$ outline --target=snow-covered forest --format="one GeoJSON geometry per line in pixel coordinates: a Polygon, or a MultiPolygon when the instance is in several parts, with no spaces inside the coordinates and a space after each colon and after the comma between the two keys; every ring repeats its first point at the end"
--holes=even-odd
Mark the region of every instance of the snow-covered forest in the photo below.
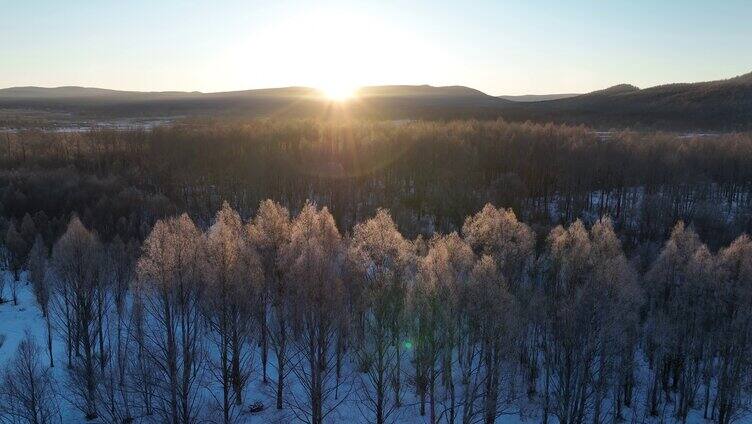
{"type": "Polygon", "coordinates": [[[271,120],[187,120],[148,130],[57,133],[29,130],[0,136],[0,422],[202,423],[227,422],[589,423],[742,422],[750,419],[752,292],[752,163],[752,137],[747,133],[693,135],[622,131],[599,133],[584,127],[497,121],[393,122],[270,119],[271,120]]]}
{"type": "Polygon", "coordinates": [[[11,226],[3,252],[7,270],[0,309],[0,356],[4,365],[0,388],[0,421],[38,423],[77,422],[85,419],[108,423],[151,422],[375,422],[484,423],[503,422],[584,423],[697,421],[706,419],[725,424],[747,417],[750,399],[752,330],[752,241],[745,234],[716,251],[710,250],[690,227],[678,222],[652,262],[646,266],[626,256],[609,217],[588,225],[579,220],[538,235],[510,210],[489,205],[466,219],[458,232],[406,239],[385,209],[342,233],[327,208],[308,202],[295,214],[269,199],[246,221],[226,203],[203,230],[186,214],[157,221],[141,246],[115,237],[106,242],[74,216],[49,250],[40,234],[23,253],[24,235],[11,226]]]}

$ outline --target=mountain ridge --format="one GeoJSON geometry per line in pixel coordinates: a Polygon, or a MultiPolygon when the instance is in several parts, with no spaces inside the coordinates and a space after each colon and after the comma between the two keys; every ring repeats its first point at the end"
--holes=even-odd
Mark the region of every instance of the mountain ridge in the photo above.
{"type": "MultiPolygon", "coordinates": [[[[186,95],[209,96],[236,95],[281,94],[321,94],[320,90],[313,87],[299,86],[289,86],[212,92],[190,91],[153,91],[121,90],[83,86],[61,86],[53,87],[31,86],[13,86],[15,87],[0,88],[0,97],[37,97],[42,98],[46,95],[50,98],[65,97],[95,97],[109,95],[186,95]]],[[[445,95],[489,96],[481,91],[469,87],[458,85],[444,86],[422,85],[380,85],[376,86],[363,86],[357,90],[359,94],[372,95],[445,95]]]]}
{"type": "Polygon", "coordinates": [[[578,96],[584,93],[555,93],[553,94],[535,94],[513,95],[500,95],[496,97],[506,100],[517,102],[528,102],[545,101],[556,100],[578,96]]]}
{"type": "Polygon", "coordinates": [[[155,92],[124,91],[89,87],[67,86],[50,88],[29,86],[0,89],[0,109],[32,109],[60,111],[88,116],[127,117],[230,115],[246,117],[262,116],[277,117],[310,117],[329,116],[334,112],[351,117],[382,119],[503,119],[513,121],[553,122],[602,128],[636,128],[728,130],[732,131],[752,129],[752,72],[726,79],[703,82],[665,84],[644,88],[623,84],[573,96],[541,95],[523,101],[493,96],[467,86],[395,85],[366,86],[359,89],[356,96],[344,103],[334,102],[316,88],[296,86],[207,93],[175,91],[155,92]]]}

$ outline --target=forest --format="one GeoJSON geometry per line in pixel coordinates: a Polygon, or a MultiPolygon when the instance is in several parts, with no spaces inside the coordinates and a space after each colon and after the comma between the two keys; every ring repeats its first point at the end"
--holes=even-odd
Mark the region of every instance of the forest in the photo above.
{"type": "Polygon", "coordinates": [[[156,219],[186,211],[200,226],[206,226],[225,200],[247,219],[263,199],[274,199],[294,211],[310,199],[328,207],[344,232],[379,208],[389,209],[402,230],[410,236],[458,230],[466,217],[489,203],[513,208],[524,221],[542,227],[541,234],[555,225],[582,219],[590,224],[600,216],[609,215],[629,251],[647,242],[660,245],[679,219],[691,224],[714,249],[729,243],[740,234],[752,230],[749,212],[752,171],[752,137],[749,133],[687,134],[619,131],[597,132],[583,126],[467,120],[449,121],[390,121],[282,120],[189,120],[147,131],[100,130],[56,133],[33,130],[0,134],[0,203],[5,221],[0,229],[5,231],[12,220],[19,228],[24,220],[35,222],[49,246],[61,233],[73,212],[108,241],[117,234],[124,239],[144,239],[156,219]]]}
{"type": "Polygon", "coordinates": [[[0,282],[0,321],[14,308],[32,310],[40,328],[21,337],[17,350],[2,349],[6,336],[0,329],[0,352],[6,365],[0,372],[0,422],[49,423],[89,420],[102,423],[367,422],[491,423],[500,422],[587,423],[711,421],[728,424],[748,417],[752,391],[752,208],[752,134],[685,134],[621,130],[597,132],[587,127],[497,120],[397,121],[226,118],[187,120],[151,130],[64,132],[26,130],[0,134],[0,258],[7,275],[0,282]]]}

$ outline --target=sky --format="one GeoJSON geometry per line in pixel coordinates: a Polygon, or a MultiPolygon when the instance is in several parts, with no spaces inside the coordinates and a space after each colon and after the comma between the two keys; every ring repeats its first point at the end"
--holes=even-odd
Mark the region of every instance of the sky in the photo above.
{"type": "Polygon", "coordinates": [[[0,87],[73,85],[143,91],[224,91],[283,86],[344,87],[390,84],[466,85],[493,95],[586,92],[625,82],[644,87],[673,82],[689,82],[727,78],[752,71],[752,0],[692,0],[440,1],[282,1],[231,0],[225,1],[123,0],[0,0],[0,87]]]}

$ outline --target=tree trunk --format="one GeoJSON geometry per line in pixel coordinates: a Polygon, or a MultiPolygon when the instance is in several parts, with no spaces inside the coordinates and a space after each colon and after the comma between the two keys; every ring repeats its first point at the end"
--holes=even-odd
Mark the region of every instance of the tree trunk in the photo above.
{"type": "Polygon", "coordinates": [[[284,368],[286,359],[285,355],[286,333],[284,326],[284,320],[281,320],[280,327],[280,335],[279,346],[277,352],[278,367],[276,402],[276,408],[280,411],[283,407],[284,374],[284,368]]]}
{"type": "Polygon", "coordinates": [[[47,343],[50,366],[52,369],[54,366],[54,358],[53,354],[52,335],[51,322],[50,317],[48,312],[45,316],[47,335],[47,343]]]}
{"type": "Polygon", "coordinates": [[[267,308],[265,302],[262,308],[261,333],[261,349],[262,371],[262,380],[264,384],[268,383],[267,371],[268,355],[268,337],[267,308]]]}

